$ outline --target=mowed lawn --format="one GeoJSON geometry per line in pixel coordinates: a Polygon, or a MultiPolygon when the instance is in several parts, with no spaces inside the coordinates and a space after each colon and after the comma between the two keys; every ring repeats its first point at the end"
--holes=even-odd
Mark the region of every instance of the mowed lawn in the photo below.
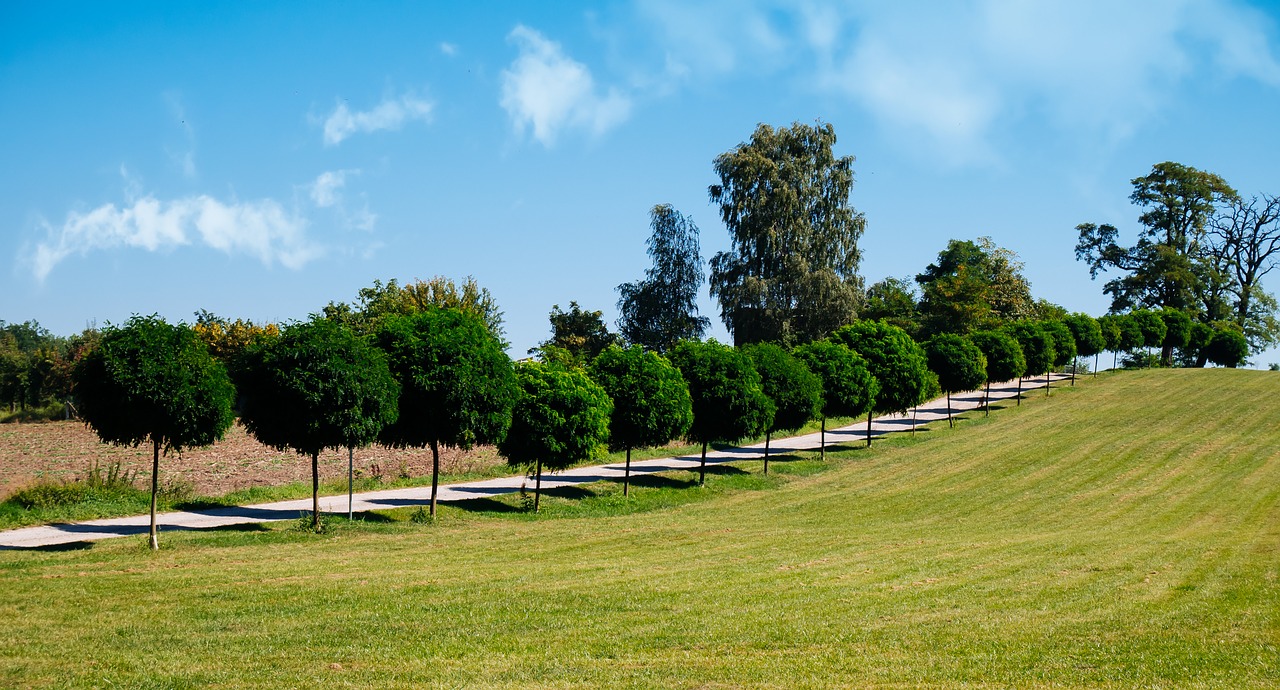
{"type": "MultiPolygon", "coordinates": [[[[940,423],[918,437],[834,452],[824,472],[807,457],[778,461],[778,479],[718,473],[705,489],[638,488],[632,501],[644,506],[646,492],[679,494],[673,505],[625,514],[612,486],[599,488],[606,499],[552,499],[541,517],[495,511],[448,510],[435,526],[406,521],[409,510],[317,537],[281,526],[214,533],[165,533],[155,555],[134,538],[63,552],[0,552],[0,686],[7,687],[730,687],[1280,687],[1280,374],[1253,371],[1175,370],[1118,373],[995,411],[987,422],[970,412],[953,432],[940,423]]],[[[760,463],[742,462],[737,468],[759,474],[760,463]]]]}

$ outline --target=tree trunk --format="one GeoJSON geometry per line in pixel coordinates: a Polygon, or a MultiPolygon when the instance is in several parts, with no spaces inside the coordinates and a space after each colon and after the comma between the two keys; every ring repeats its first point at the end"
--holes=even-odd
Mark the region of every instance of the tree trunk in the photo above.
{"type": "Polygon", "coordinates": [[[989,408],[990,402],[989,398],[990,392],[990,382],[989,379],[986,383],[983,406],[984,406],[984,416],[989,417],[989,408]]]}
{"type": "Polygon", "coordinates": [[[1046,398],[1049,397],[1050,391],[1050,383],[1051,385],[1050,376],[1050,372],[1047,368],[1046,373],[1046,398]]]}
{"type": "Polygon", "coordinates": [[[825,415],[823,415],[821,419],[820,436],[820,460],[825,462],[825,415]]]}
{"type": "Polygon", "coordinates": [[[629,445],[626,449],[626,457],[624,479],[624,496],[629,496],[629,479],[631,459],[631,449],[629,445]]]}
{"type": "Polygon", "coordinates": [[[913,439],[916,431],[916,423],[918,408],[918,406],[912,408],[912,421],[911,432],[913,439]]]}
{"type": "Polygon", "coordinates": [[[1118,351],[1113,351],[1113,370],[1117,369],[1118,363],[1118,351]]]}
{"type": "Polygon", "coordinates": [[[872,439],[871,437],[872,431],[871,427],[872,423],[872,411],[868,411],[867,416],[867,424],[866,428],[867,434],[866,443],[866,447],[870,448],[872,443],[872,439]]]}
{"type": "Polygon", "coordinates": [[[1074,387],[1076,375],[1076,370],[1078,367],[1079,358],[1078,357],[1073,360],[1071,378],[1071,386],[1074,387]]]}
{"type": "Polygon", "coordinates": [[[1093,377],[1096,378],[1098,371],[1098,365],[1099,353],[1095,353],[1095,364],[1093,373],[1093,377]]]}
{"type": "Polygon", "coordinates": [[[767,477],[768,473],[769,455],[771,435],[771,431],[766,431],[766,443],[764,457],[764,473],[767,477]]]}
{"type": "Polygon", "coordinates": [[[150,507],[150,521],[149,542],[151,550],[158,550],[158,533],[156,516],[157,504],[160,442],[153,437],[153,452],[152,481],[150,507]]]}
{"type": "Polygon", "coordinates": [[[349,466],[348,478],[349,484],[348,519],[353,520],[353,447],[348,446],[349,466]]]}
{"type": "Polygon", "coordinates": [[[948,390],[946,396],[947,394],[947,402],[948,418],[949,428],[954,428],[954,423],[952,414],[951,391],[948,390]]]}
{"type": "Polygon", "coordinates": [[[541,469],[542,465],[541,459],[538,459],[536,465],[535,496],[534,507],[535,513],[539,512],[540,506],[541,469]]]}
{"type": "Polygon", "coordinates": [[[1021,392],[1022,378],[1020,375],[1018,379],[1017,392],[1016,398],[1017,400],[1017,406],[1020,406],[1021,400],[1021,392]]]}
{"type": "Polygon", "coordinates": [[[699,481],[699,485],[704,485],[705,481],[706,454],[707,450],[707,443],[705,440],[702,444],[700,470],[699,481]]]}
{"type": "Polygon", "coordinates": [[[313,504],[313,528],[318,534],[321,530],[319,514],[318,487],[318,451],[312,453],[313,504]]]}
{"type": "Polygon", "coordinates": [[[1173,348],[1171,344],[1166,344],[1162,346],[1160,363],[1165,366],[1171,366],[1172,362],[1172,354],[1173,348]]]}
{"type": "Polygon", "coordinates": [[[432,450],[433,458],[432,486],[429,513],[430,517],[434,518],[436,514],[439,470],[439,464],[438,441],[434,439],[429,443],[432,450]]]}

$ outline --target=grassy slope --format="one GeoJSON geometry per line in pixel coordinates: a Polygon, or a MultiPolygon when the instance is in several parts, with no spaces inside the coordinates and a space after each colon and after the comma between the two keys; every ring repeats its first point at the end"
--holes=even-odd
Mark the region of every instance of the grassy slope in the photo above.
{"type": "MultiPolygon", "coordinates": [[[[689,687],[880,685],[962,687],[1276,687],[1280,671],[1280,377],[1267,372],[1187,370],[1128,373],[1100,379],[957,428],[838,454],[831,471],[781,479],[723,475],[706,490],[683,490],[670,507],[620,516],[609,486],[593,519],[555,518],[584,513],[583,502],[551,501],[543,518],[450,510],[439,524],[373,523],[318,537],[277,529],[167,535],[161,553],[149,555],[135,539],[57,553],[0,552],[1,686],[51,685],[156,687],[453,686],[467,685],[689,687]]],[[[671,490],[643,489],[633,499],[643,505],[671,490]]]]}

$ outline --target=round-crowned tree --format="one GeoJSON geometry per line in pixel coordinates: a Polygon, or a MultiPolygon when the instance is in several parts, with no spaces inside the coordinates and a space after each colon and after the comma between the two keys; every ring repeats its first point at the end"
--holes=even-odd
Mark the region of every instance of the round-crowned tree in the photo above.
{"type": "Polygon", "coordinates": [[[512,413],[512,423],[505,437],[498,444],[498,450],[511,466],[527,469],[533,466],[535,474],[534,512],[539,510],[542,471],[544,467],[554,472],[569,467],[578,462],[599,457],[605,452],[612,406],[608,393],[582,370],[535,362],[522,362],[515,367],[519,390],[512,413]]]}
{"type": "Polygon", "coordinates": [[[956,334],[940,333],[932,337],[924,346],[928,359],[929,367],[938,377],[939,384],[947,396],[948,416],[949,426],[954,426],[951,401],[951,393],[972,390],[981,386],[987,378],[986,370],[987,362],[985,355],[976,345],[967,338],[956,334]]]}
{"type": "Polygon", "coordinates": [[[75,365],[72,378],[82,417],[103,442],[134,447],[149,440],[153,453],[151,487],[149,540],[151,549],[158,549],[156,514],[160,453],[207,445],[221,439],[234,420],[232,406],[236,394],[225,368],[210,355],[204,343],[185,324],[172,325],[155,316],[133,316],[122,326],[105,328],[100,342],[75,365]]]}
{"type": "Polygon", "coordinates": [[[1224,367],[1236,368],[1245,363],[1249,350],[1248,343],[1243,333],[1236,329],[1233,324],[1216,327],[1208,343],[1205,354],[1209,361],[1224,367]]]}
{"type": "Polygon", "coordinates": [[[805,364],[778,345],[771,343],[756,343],[742,348],[751,359],[761,377],[763,393],[773,402],[775,409],[773,420],[766,430],[766,440],[764,460],[764,473],[768,475],[771,435],[776,432],[797,430],[819,414],[822,401],[822,381],[805,364]]]}
{"type": "Polygon", "coordinates": [[[1208,362],[1208,347],[1214,333],[1214,327],[1196,320],[1191,326],[1189,332],[1188,343],[1181,350],[1181,359],[1189,366],[1200,368],[1204,367],[1208,362]]]}
{"type": "Polygon", "coordinates": [[[978,331],[968,337],[986,357],[986,365],[984,407],[985,414],[989,415],[989,399],[991,383],[1009,381],[1022,375],[1026,370],[1025,356],[1017,341],[1005,332],[997,331],[978,331]]]}
{"type": "MultiPolygon", "coordinates": [[[[1159,312],[1147,309],[1138,309],[1130,312],[1129,316],[1137,326],[1141,334],[1143,346],[1149,349],[1162,346],[1167,332],[1167,328],[1159,312]]],[[[1145,366],[1149,366],[1150,360],[1149,350],[1145,359],[1145,366]]]]}
{"type": "Polygon", "coordinates": [[[318,455],[324,449],[358,448],[374,442],[383,428],[397,419],[399,388],[389,369],[385,355],[342,323],[318,317],[285,327],[279,337],[256,345],[247,352],[241,387],[241,420],[247,431],[265,445],[280,450],[292,450],[311,459],[313,499],[313,528],[321,530],[318,494],[318,455]]]}
{"type": "Polygon", "coordinates": [[[706,454],[709,443],[734,441],[763,433],[771,424],[774,412],[774,405],[763,392],[760,376],[748,356],[743,352],[712,340],[706,342],[686,341],[679,343],[671,354],[671,361],[681,372],[688,384],[692,401],[693,419],[688,435],[691,440],[701,444],[700,483],[705,481],[706,454]]]}
{"type": "Polygon", "coordinates": [[[428,305],[419,312],[385,317],[375,334],[377,344],[387,355],[391,371],[400,386],[397,421],[382,428],[378,441],[390,447],[431,447],[433,461],[430,515],[436,514],[439,470],[439,446],[469,448],[476,444],[495,444],[507,432],[517,389],[513,366],[499,339],[478,313],[428,305]]]}
{"type": "MultiPolygon", "coordinates": [[[[1081,357],[1095,356],[1093,370],[1095,378],[1097,371],[1097,356],[1107,345],[1102,328],[1098,320],[1084,313],[1073,313],[1064,318],[1063,322],[1070,330],[1075,342],[1077,355],[1081,357]]],[[[1076,367],[1072,366],[1072,383],[1074,384],[1076,367]]]]}
{"type": "Polygon", "coordinates": [[[1190,340],[1192,324],[1190,316],[1182,310],[1165,307],[1158,313],[1165,325],[1166,329],[1161,351],[1161,365],[1166,366],[1173,366],[1173,350],[1185,348],[1190,340]]]}
{"type": "Polygon", "coordinates": [[[636,345],[625,349],[614,345],[604,350],[592,363],[589,369],[590,376],[607,392],[613,404],[609,422],[609,442],[614,449],[625,449],[626,457],[623,491],[624,496],[629,494],[629,479],[632,449],[663,445],[687,433],[693,419],[692,404],[688,387],[679,371],[665,357],[636,345]]]}
{"type": "MultiPolygon", "coordinates": [[[[1114,354],[1118,352],[1120,348],[1121,336],[1121,329],[1118,321],[1119,317],[1113,314],[1108,314],[1100,317],[1097,320],[1100,329],[1105,343],[1104,348],[1114,354]]],[[[1113,357],[1113,370],[1116,366],[1115,361],[1116,357],[1113,357]]]]}
{"type": "Polygon", "coordinates": [[[929,369],[925,352],[905,330],[884,321],[860,320],[836,330],[831,337],[833,341],[846,345],[864,359],[870,372],[880,386],[867,419],[867,445],[871,445],[871,413],[888,414],[903,414],[928,399],[927,394],[929,369]]]}
{"type": "Polygon", "coordinates": [[[1016,340],[1021,348],[1027,365],[1026,369],[1018,378],[1018,386],[1017,402],[1020,406],[1022,377],[1027,376],[1035,376],[1049,371],[1055,356],[1052,339],[1037,323],[1029,321],[1018,321],[1006,326],[1003,330],[1016,340]]]}
{"type": "MultiPolygon", "coordinates": [[[[1041,327],[1052,340],[1054,353],[1053,366],[1058,367],[1064,367],[1069,364],[1074,364],[1077,352],[1074,335],[1067,325],[1061,321],[1050,319],[1041,322],[1041,327]]],[[[1046,398],[1049,394],[1050,388],[1050,378],[1046,371],[1046,398]]],[[[1074,371],[1071,379],[1074,384],[1074,371]]]]}
{"type": "Polygon", "coordinates": [[[1121,350],[1126,353],[1132,353],[1143,347],[1144,343],[1143,331],[1137,319],[1133,318],[1131,313],[1116,315],[1115,322],[1120,332],[1119,343],[1121,350]]]}
{"type": "Polygon", "coordinates": [[[827,418],[833,416],[858,416],[871,412],[879,389],[879,383],[871,372],[864,358],[846,346],[826,338],[797,347],[792,353],[822,380],[823,396],[821,411],[820,456],[825,461],[825,428],[827,418]]]}

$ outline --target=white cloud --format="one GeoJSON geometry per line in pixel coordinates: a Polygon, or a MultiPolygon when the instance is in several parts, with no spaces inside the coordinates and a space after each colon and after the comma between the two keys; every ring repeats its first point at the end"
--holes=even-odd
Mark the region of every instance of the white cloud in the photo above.
{"type": "Polygon", "coordinates": [[[36,246],[30,257],[33,273],[42,282],[61,261],[74,254],[85,255],[92,251],[125,247],[156,251],[194,244],[199,244],[231,254],[247,254],[267,265],[277,263],[296,270],[322,253],[305,235],[306,221],[288,212],[277,202],[269,199],[253,202],[223,202],[204,195],[161,201],[148,194],[122,207],[107,203],[86,213],[71,212],[58,228],[44,222],[47,238],[36,246]]]}
{"type": "Polygon", "coordinates": [[[345,186],[346,176],[349,171],[343,170],[327,171],[318,176],[309,188],[309,196],[317,207],[324,208],[333,206],[341,201],[341,189],[345,186]]]}
{"type": "Polygon", "coordinates": [[[458,46],[455,44],[447,42],[440,42],[439,47],[442,54],[451,57],[456,56],[458,52],[458,46]]]}
{"type": "Polygon", "coordinates": [[[353,209],[349,208],[343,193],[348,177],[354,177],[362,172],[358,169],[327,171],[319,175],[311,184],[306,186],[307,193],[316,208],[334,208],[346,227],[370,232],[375,226],[378,216],[370,211],[364,195],[360,193],[361,207],[353,209]]]}
{"type": "Polygon", "coordinates": [[[566,56],[558,44],[548,40],[538,32],[525,26],[517,26],[508,36],[509,41],[517,45],[520,54],[502,74],[502,94],[500,103],[508,113],[517,131],[524,132],[527,126],[532,129],[533,136],[545,146],[553,145],[559,131],[567,127],[582,127],[598,135],[625,120],[629,114],[631,101],[616,89],[611,88],[604,94],[598,93],[592,75],[586,66],[566,56]]]}
{"type": "Polygon", "coordinates": [[[387,98],[369,111],[351,111],[345,103],[340,103],[324,122],[324,143],[330,146],[338,144],[355,133],[362,132],[366,133],[382,130],[398,130],[407,122],[412,120],[429,121],[434,105],[430,102],[407,94],[397,98],[387,98]]]}

